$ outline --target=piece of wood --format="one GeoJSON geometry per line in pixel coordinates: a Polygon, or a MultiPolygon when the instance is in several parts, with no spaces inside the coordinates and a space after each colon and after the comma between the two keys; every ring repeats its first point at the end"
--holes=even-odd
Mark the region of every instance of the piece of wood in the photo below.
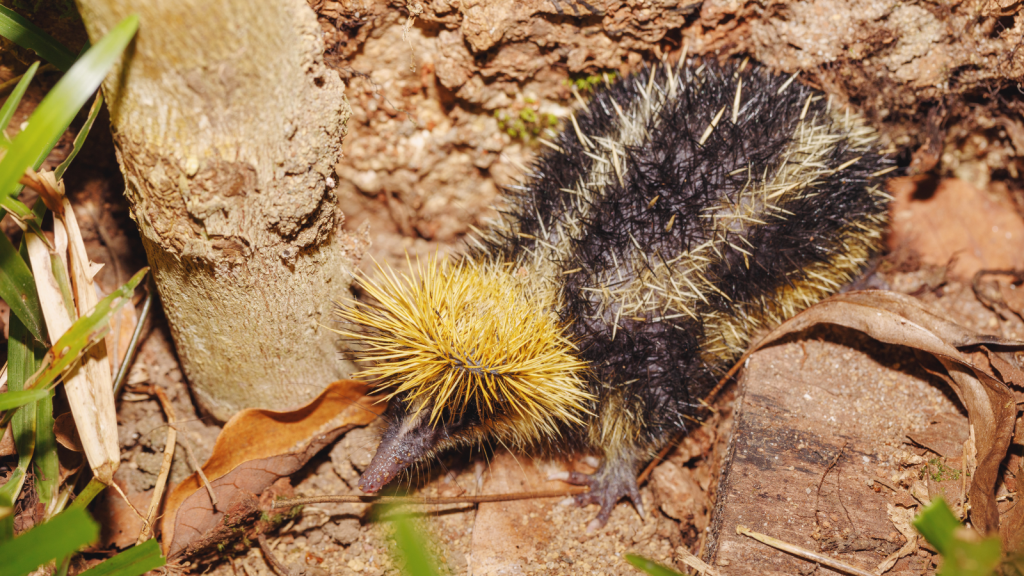
{"type": "Polygon", "coordinates": [[[148,2],[136,0],[83,0],[77,6],[93,44],[129,13],[139,16],[139,30],[124,58],[109,74],[103,86],[128,200],[157,285],[179,359],[196,401],[211,415],[223,422],[244,408],[289,409],[307,402],[331,382],[348,376],[354,368],[341,353],[346,346],[328,328],[335,301],[348,297],[353,264],[366,242],[340,229],[344,217],[336,207],[334,167],[341,155],[341,143],[350,111],[340,73],[324,65],[321,29],[305,0],[148,2]]]}
{"type": "MultiPolygon", "coordinates": [[[[884,346],[852,331],[816,329],[803,338],[767,348],[752,356],[741,379],[741,397],[729,451],[724,464],[706,557],[712,565],[732,575],[809,574],[815,565],[736,533],[739,525],[815,552],[823,553],[864,570],[872,571],[905,542],[888,516],[887,505],[915,507],[918,503],[899,483],[914,483],[903,469],[921,461],[923,451],[906,436],[926,429],[935,414],[956,413],[955,406],[918,366],[912,354],[906,349],[884,346]]],[[[931,558],[911,555],[901,559],[894,570],[925,569],[931,558]]],[[[818,574],[836,573],[820,566],[818,574]]]]}

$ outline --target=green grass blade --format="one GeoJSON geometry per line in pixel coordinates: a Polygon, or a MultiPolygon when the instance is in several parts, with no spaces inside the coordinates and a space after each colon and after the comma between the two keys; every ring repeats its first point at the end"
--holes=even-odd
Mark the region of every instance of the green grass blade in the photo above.
{"type": "MultiPolygon", "coordinates": [[[[52,410],[54,391],[50,389],[47,397],[37,402],[36,407],[36,451],[33,461],[37,494],[41,503],[48,505],[58,495],[60,483],[57,444],[54,432],[54,421],[52,410]]],[[[41,361],[43,354],[37,346],[37,356],[41,361]]]]}
{"type": "Polygon", "coordinates": [[[150,539],[144,543],[128,549],[92,568],[78,575],[81,576],[139,576],[150,570],[164,566],[166,562],[159,545],[155,539],[150,539]]]}
{"type": "MultiPolygon", "coordinates": [[[[38,401],[50,394],[46,389],[23,391],[25,383],[37,369],[34,340],[27,330],[17,317],[12,316],[10,320],[8,348],[8,392],[0,396],[0,409],[9,409],[23,404],[16,404],[18,395],[23,396],[27,400],[24,404],[38,401]]],[[[19,467],[26,469],[34,454],[36,438],[36,411],[32,409],[20,410],[12,419],[12,431],[19,458],[19,467]]]]}
{"type": "Polygon", "coordinates": [[[0,576],[25,576],[47,562],[75,552],[83,546],[95,541],[99,535],[99,527],[84,510],[74,509],[59,514],[46,523],[40,524],[16,538],[0,543],[0,576]]]}
{"type": "Polygon", "coordinates": [[[45,32],[20,15],[6,7],[0,6],[0,35],[25,48],[32,50],[38,55],[63,71],[69,70],[75,62],[75,55],[65,47],[45,32]]]}
{"type": "Polygon", "coordinates": [[[399,514],[395,516],[394,525],[395,531],[393,537],[397,548],[405,563],[402,574],[412,576],[439,576],[439,570],[427,552],[426,542],[421,533],[417,531],[412,522],[407,516],[399,514]]]}
{"type": "Polygon", "coordinates": [[[108,486],[94,477],[93,477],[83,489],[75,496],[75,500],[68,506],[69,509],[74,508],[86,509],[95,497],[108,486]]]}
{"type": "Polygon", "coordinates": [[[2,543],[13,538],[13,527],[14,509],[12,505],[8,505],[5,503],[0,503],[0,543],[2,543]]]}
{"type": "Polygon", "coordinates": [[[125,284],[100,301],[89,314],[77,320],[51,348],[44,360],[44,365],[33,377],[25,388],[40,388],[48,386],[66,369],[72,364],[90,347],[101,340],[109,330],[109,319],[125,305],[131,298],[134,290],[149,271],[148,267],[139,271],[125,284]]]}
{"type": "MultiPolygon", "coordinates": [[[[0,410],[8,410],[26,405],[37,401],[48,396],[48,389],[33,389],[13,392],[11,391],[0,394],[0,410]]],[[[34,427],[33,425],[31,440],[34,450],[34,427]]]]}
{"type": "Polygon", "coordinates": [[[5,234],[0,234],[0,297],[10,306],[12,317],[17,317],[35,339],[45,341],[45,326],[34,278],[29,267],[5,234]]]}
{"type": "Polygon", "coordinates": [[[97,92],[89,113],[88,118],[76,137],[74,141],[73,148],[68,156],[55,170],[55,176],[57,180],[61,179],[68,167],[81,149],[103,105],[104,100],[101,92],[97,92]]]}
{"type": "Polygon", "coordinates": [[[69,280],[69,276],[62,260],[57,254],[51,254],[50,257],[52,276],[57,283],[59,289],[69,318],[76,318],[77,314],[69,280]]]}
{"type": "Polygon", "coordinates": [[[101,40],[80,58],[44,98],[30,117],[28,127],[17,135],[7,153],[0,162],[0,195],[11,195],[16,191],[18,183],[26,168],[37,165],[52,150],[52,144],[67,128],[73,118],[97,88],[135,33],[138,26],[138,17],[132,14],[116,26],[101,40]]]}
{"type": "Polygon", "coordinates": [[[651,576],[682,576],[681,573],[658,564],[652,561],[637,555],[631,554],[627,554],[625,558],[634,567],[651,576]]]}
{"type": "Polygon", "coordinates": [[[13,521],[14,519],[13,513],[14,503],[20,491],[25,478],[24,470],[20,468],[16,468],[11,474],[9,478],[3,486],[0,486],[0,509],[5,512],[0,519],[0,551],[2,551],[4,542],[9,541],[14,537],[13,521]],[[9,509],[12,513],[6,514],[9,509]]]}
{"type": "MultiPolygon", "coordinates": [[[[27,224],[33,232],[45,238],[41,231],[39,224],[39,220],[27,206],[12,196],[5,194],[0,194],[0,207],[6,210],[16,216],[23,222],[27,224]]],[[[52,246],[47,239],[47,245],[52,246]]]]}
{"type": "MultiPolygon", "coordinates": [[[[53,390],[51,389],[45,398],[36,402],[35,417],[35,451],[32,461],[35,473],[34,477],[38,499],[42,503],[47,506],[59,491],[59,466],[52,411],[53,390]]],[[[9,387],[13,389],[12,382],[20,382],[17,389],[22,389],[24,383],[40,366],[46,351],[45,345],[38,341],[31,342],[32,362],[23,361],[17,364],[13,360],[14,352],[9,343],[9,387]]],[[[28,332],[15,315],[10,318],[10,342],[14,342],[17,337],[20,343],[28,332]]],[[[27,260],[27,245],[23,240],[19,253],[23,260],[27,260]]],[[[39,217],[45,208],[40,199],[37,203],[39,217]]],[[[11,419],[16,425],[18,415],[11,419]]],[[[27,348],[26,344],[21,344],[22,348],[27,348]]]]}
{"type": "MultiPolygon", "coordinates": [[[[36,371],[33,337],[15,314],[10,319],[8,349],[8,391],[0,395],[0,410],[9,410],[33,403],[50,393],[46,390],[36,391],[23,391],[23,387],[28,377],[36,371]]],[[[18,410],[11,419],[11,427],[18,456],[17,466],[9,481],[0,488],[0,508],[10,508],[18,499],[34,455],[36,435],[36,422],[34,406],[24,410],[18,410]]],[[[13,538],[13,515],[0,519],[0,541],[13,538]]]]}
{"type": "Polygon", "coordinates": [[[6,130],[25,92],[39,67],[39,62],[34,62],[24,74],[2,107],[0,107],[0,132],[6,130]]]}

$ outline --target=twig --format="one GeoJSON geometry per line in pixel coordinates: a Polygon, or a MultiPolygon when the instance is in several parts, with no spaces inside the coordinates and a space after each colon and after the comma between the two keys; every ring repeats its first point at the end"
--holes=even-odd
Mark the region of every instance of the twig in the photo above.
{"type": "MultiPolygon", "coordinates": [[[[821,477],[818,484],[815,496],[815,519],[817,522],[817,515],[819,511],[819,506],[820,492],[824,481],[828,474],[837,463],[841,457],[848,443],[847,441],[841,448],[841,449],[836,455],[826,468],[821,477]]],[[[842,504],[840,496],[840,503],[842,504]]]]}
{"type": "Polygon", "coordinates": [[[186,451],[187,456],[192,467],[198,475],[206,489],[210,498],[212,507],[217,511],[218,501],[211,484],[197,460],[192,449],[188,434],[184,429],[180,430],[182,435],[179,440],[186,451]]]}
{"type": "Polygon", "coordinates": [[[758,350],[764,339],[747,349],[747,351],[739,358],[728,372],[723,376],[712,390],[704,396],[702,402],[711,404],[720,392],[731,379],[739,370],[753,353],[758,350]]]}
{"type": "Polygon", "coordinates": [[[850,523],[853,530],[856,531],[856,528],[842,498],[841,489],[841,466],[839,465],[839,461],[849,442],[845,442],[841,450],[839,455],[836,459],[836,467],[837,499],[842,507],[847,518],[850,523]]]}
{"type": "Polygon", "coordinates": [[[257,539],[261,550],[268,563],[282,576],[291,576],[290,572],[276,557],[271,550],[267,542],[265,535],[261,533],[257,539]]]}
{"type": "Polygon", "coordinates": [[[152,533],[152,529],[166,485],[175,451],[177,431],[175,427],[176,417],[173,407],[162,388],[154,385],[149,387],[152,393],[156,395],[165,413],[168,423],[168,429],[161,467],[148,510],[144,525],[137,540],[137,545],[147,541],[152,533]]]}
{"type": "Polygon", "coordinates": [[[137,351],[143,328],[148,318],[156,292],[155,282],[153,280],[153,275],[151,272],[147,281],[148,291],[136,326],[131,337],[125,356],[120,365],[114,380],[113,392],[115,399],[125,383],[130,368],[133,362],[135,354],[137,351]]]}
{"type": "MultiPolygon", "coordinates": [[[[132,503],[124,492],[116,482],[111,482],[110,486],[114,488],[131,510],[140,518],[145,522],[147,522],[146,517],[142,515],[136,507],[132,503]]],[[[91,485],[95,481],[102,485],[102,483],[94,478],[90,483],[91,485]]],[[[87,503],[81,507],[84,508],[87,504],[87,503]]],[[[90,496],[89,500],[91,500],[90,496]]]]}
{"type": "Polygon", "coordinates": [[[675,435],[672,439],[645,468],[638,477],[636,484],[638,486],[642,485],[652,473],[655,466],[664,460],[670,450],[676,446],[679,436],[675,435]]]}
{"type": "Polygon", "coordinates": [[[836,571],[855,576],[877,576],[873,573],[845,563],[828,556],[794,545],[760,533],[754,532],[739,524],[736,529],[737,533],[744,535],[770,546],[798,557],[821,565],[836,571]]]}
{"type": "Polygon", "coordinates": [[[675,552],[678,560],[683,562],[687,565],[696,570],[698,574],[702,574],[705,576],[719,576],[716,570],[696,556],[691,553],[685,548],[681,546],[675,549],[675,552]]]}
{"type": "Polygon", "coordinates": [[[361,503],[384,504],[419,504],[432,505],[500,502],[529,499],[550,498],[571,496],[588,492],[588,487],[571,487],[564,490],[543,491],[456,497],[414,497],[359,495],[327,495],[277,500],[273,504],[272,508],[280,508],[319,503],[361,503]]]}
{"type": "MultiPolygon", "coordinates": [[[[6,81],[0,84],[0,97],[4,96],[12,90],[20,81],[25,75],[21,74],[6,81]]],[[[44,72],[57,71],[58,69],[51,64],[47,63],[40,67],[36,72],[37,75],[44,72]]]]}

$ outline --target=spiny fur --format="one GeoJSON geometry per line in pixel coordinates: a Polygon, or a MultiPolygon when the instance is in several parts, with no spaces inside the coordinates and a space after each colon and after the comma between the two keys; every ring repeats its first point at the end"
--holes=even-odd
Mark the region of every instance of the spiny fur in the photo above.
{"type": "Polygon", "coordinates": [[[582,425],[594,398],[585,387],[585,364],[575,357],[576,348],[563,335],[564,327],[553,313],[551,303],[538,302],[534,295],[522,290],[519,279],[503,265],[484,261],[453,264],[432,258],[424,266],[417,263],[413,277],[380,269],[380,281],[361,280],[361,285],[373,303],[339,308],[338,315],[344,320],[373,330],[368,334],[341,333],[362,339],[365,346],[362,356],[374,365],[361,373],[361,377],[381,382],[391,397],[400,394],[417,409],[429,408],[430,424],[437,424],[445,409],[461,413],[471,408],[496,428],[511,422],[508,436],[511,443],[521,447],[558,434],[562,425],[582,425]]]}
{"type": "MultiPolygon", "coordinates": [[[[640,72],[600,91],[566,122],[566,128],[534,162],[524,183],[507,190],[508,209],[462,262],[448,269],[431,266],[424,280],[362,282],[380,305],[341,313],[346,320],[368,327],[376,366],[365,373],[391,387],[403,404],[396,410],[431,408],[431,425],[459,420],[459,430],[447,430],[437,447],[493,436],[518,442],[546,435],[558,449],[588,449],[605,454],[606,462],[593,487],[614,492],[612,502],[627,492],[609,485],[631,481],[635,468],[699,412],[701,398],[740,355],[755,332],[778,323],[833,292],[856,276],[880,247],[888,198],[880,189],[880,176],[894,169],[890,159],[876,152],[876,134],[855,114],[808,87],[758,68],[708,63],[697,68],[661,66],[640,72]],[[551,320],[547,331],[523,334],[521,325],[470,311],[457,321],[426,307],[421,285],[447,283],[459,299],[472,283],[485,282],[511,292],[505,299],[525,307],[514,312],[551,320]],[[559,346],[578,363],[558,355],[573,375],[530,378],[530,385],[513,385],[495,369],[505,357],[493,346],[526,340],[559,346]],[[441,346],[450,357],[486,354],[484,377],[466,380],[464,366],[419,361],[405,330],[374,314],[397,309],[452,339],[441,346]],[[459,336],[458,329],[489,334],[483,341],[459,336]]],[[[489,287],[478,287],[486,311],[503,301],[489,287]]],[[[431,296],[431,306],[447,306],[443,290],[431,296]]],[[[470,310],[473,306],[459,300],[449,311],[470,310]]]]}

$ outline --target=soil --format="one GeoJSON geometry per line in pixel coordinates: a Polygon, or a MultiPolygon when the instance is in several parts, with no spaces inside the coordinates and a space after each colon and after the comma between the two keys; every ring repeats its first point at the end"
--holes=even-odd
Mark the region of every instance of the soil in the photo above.
{"type": "MultiPolygon", "coordinates": [[[[514,124],[524,110],[565,119],[573,103],[570,87],[680,53],[709,57],[746,57],[819,86],[866,113],[887,146],[910,171],[927,175],[933,193],[944,177],[956,177],[1012,226],[1022,227],[1024,130],[1019,82],[1024,76],[1024,16],[1012,0],[949,3],[818,2],[799,4],[680,0],[579,2],[568,0],[387,2],[312,0],[323,28],[331,65],[344,77],[353,111],[338,172],[337,195],[347,230],[371,240],[368,256],[400,267],[407,255],[464,250],[463,239],[475,227],[484,227],[501,206],[500,188],[517,182],[538,149],[536,138],[546,127],[514,124]]],[[[596,511],[552,499],[496,504],[409,507],[447,574],[637,574],[623,559],[630,552],[684,570],[676,551],[715,552],[722,573],[759,567],[765,550],[734,540],[716,532],[732,511],[715,514],[720,480],[736,411],[752,407],[749,379],[798,374],[788,407],[811,401],[825,420],[851,405],[858,417],[836,430],[855,441],[824,446],[811,476],[821,479],[838,452],[849,458],[817,488],[803,484],[751,493],[772,501],[769,517],[757,517],[761,529],[784,524],[795,542],[847,555],[854,562],[871,567],[904,541],[877,507],[900,497],[896,491],[870,486],[868,518],[856,515],[857,502],[842,505],[841,491],[906,472],[913,456],[927,452],[914,442],[941,418],[965,419],[948,388],[919,368],[913,356],[843,331],[821,330],[757,353],[739,379],[714,405],[715,414],[674,446],[641,489],[647,517],[620,502],[606,527],[590,535],[585,530],[596,511]],[[858,550],[849,545],[852,525],[875,546],[858,550]]],[[[179,436],[201,464],[209,456],[220,427],[196,409],[178,363],[166,323],[158,311],[151,319],[118,411],[122,466],[115,477],[139,510],[149,504],[167,423],[156,400],[136,390],[147,383],[164,388],[177,411],[179,436]]],[[[295,574],[397,574],[386,511],[364,504],[313,504],[268,539],[274,554],[295,574]]],[[[128,212],[110,138],[99,128],[66,179],[93,260],[106,264],[98,282],[108,292],[144,264],[144,254],[128,212]]],[[[964,259],[953,260],[965,236],[940,235],[929,244],[894,241],[878,275],[890,288],[920,297],[966,327],[1014,338],[1024,337],[1020,314],[992,312],[976,299],[964,259]]],[[[546,462],[496,449],[481,453],[451,453],[404,482],[417,495],[464,495],[553,488],[546,474],[570,466],[586,471],[588,462],[546,462]]],[[[358,493],[354,483],[373,451],[375,429],[353,429],[291,479],[297,495],[358,493]]],[[[924,237],[960,223],[963,206],[937,210],[922,186],[898,198],[892,222],[924,237]]],[[[134,543],[142,521],[110,490],[91,508],[106,530],[91,559],[134,543]]],[[[218,575],[273,575],[258,547],[196,570],[218,575]]],[[[901,560],[895,571],[934,572],[933,556],[927,551],[901,560]]],[[[170,477],[172,487],[195,469],[180,445],[170,477]]],[[[777,558],[782,573],[809,573],[807,565],[777,558]]],[[[3,80],[25,65],[18,59],[1,61],[3,80]]],[[[988,244],[1023,252],[1008,238],[988,244]]],[[[778,447],[758,445],[755,437],[748,445],[754,454],[778,447]]],[[[971,254],[983,264],[990,253],[979,249],[971,254]]]]}

